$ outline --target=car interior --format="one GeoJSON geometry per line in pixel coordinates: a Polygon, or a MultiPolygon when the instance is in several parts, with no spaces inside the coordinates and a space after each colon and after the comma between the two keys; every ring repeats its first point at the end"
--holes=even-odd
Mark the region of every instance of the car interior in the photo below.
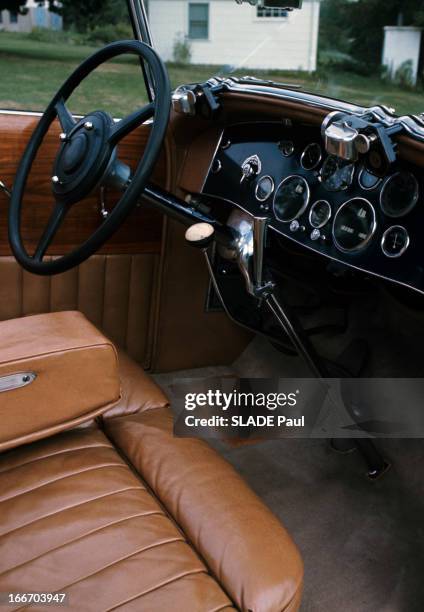
{"type": "MultiPolygon", "coordinates": [[[[355,435],[344,438],[297,436],[265,440],[241,430],[233,439],[175,436],[176,406],[171,398],[182,381],[270,379],[421,379],[424,288],[420,223],[424,223],[424,121],[421,115],[400,116],[385,105],[367,107],[250,76],[211,77],[206,81],[171,87],[166,65],[153,47],[142,1],[128,2],[135,39],[112,42],[88,57],[64,81],[43,113],[0,109],[0,610],[52,609],[66,594],[66,609],[79,611],[208,612],[239,610],[250,612],[420,612],[424,606],[424,490],[422,437],[355,435]],[[70,112],[67,101],[79,85],[106,62],[124,54],[139,59],[149,95],[148,103],[121,118],[98,109],[80,116],[70,112]],[[29,593],[49,594],[50,599],[24,599],[29,593]]],[[[298,10],[302,2],[283,1],[284,8],[298,10]]],[[[356,424],[365,421],[359,410],[349,413],[356,424]]]]}

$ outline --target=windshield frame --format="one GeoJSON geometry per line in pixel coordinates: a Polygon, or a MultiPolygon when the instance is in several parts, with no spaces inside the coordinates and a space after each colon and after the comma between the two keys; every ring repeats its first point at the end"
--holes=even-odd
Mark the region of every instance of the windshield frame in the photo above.
{"type": "MultiPolygon", "coordinates": [[[[144,0],[126,0],[130,19],[135,39],[145,43],[154,48],[153,40],[145,6],[144,0]]],[[[140,60],[143,75],[150,103],[155,99],[155,89],[153,80],[150,72],[142,60],[140,60]]]]}

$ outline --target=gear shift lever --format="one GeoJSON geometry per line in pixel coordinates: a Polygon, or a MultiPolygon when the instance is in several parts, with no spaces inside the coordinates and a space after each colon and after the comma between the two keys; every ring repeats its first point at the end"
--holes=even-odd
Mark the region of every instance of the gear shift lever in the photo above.
{"type": "MultiPolygon", "coordinates": [[[[236,261],[245,280],[247,292],[254,297],[261,298],[272,289],[272,283],[263,283],[263,264],[268,222],[268,217],[254,217],[236,209],[229,218],[228,225],[234,232],[234,239],[228,244],[219,244],[219,251],[222,257],[228,260],[236,261]]],[[[214,238],[214,228],[209,223],[198,223],[187,229],[185,238],[191,245],[203,248],[207,247],[214,238]]]]}

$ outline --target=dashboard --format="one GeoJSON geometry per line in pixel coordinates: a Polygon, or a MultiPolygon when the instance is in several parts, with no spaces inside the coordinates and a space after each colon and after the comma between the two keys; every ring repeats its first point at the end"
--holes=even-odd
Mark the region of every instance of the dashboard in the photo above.
{"type": "Polygon", "coordinates": [[[369,171],[361,161],[353,163],[326,153],[319,128],[285,122],[245,123],[229,126],[224,130],[204,184],[203,193],[233,204],[254,216],[268,217],[270,229],[303,247],[323,256],[356,269],[414,289],[424,294],[424,185],[421,177],[422,169],[399,159],[387,172],[379,170],[380,177],[369,171]]]}

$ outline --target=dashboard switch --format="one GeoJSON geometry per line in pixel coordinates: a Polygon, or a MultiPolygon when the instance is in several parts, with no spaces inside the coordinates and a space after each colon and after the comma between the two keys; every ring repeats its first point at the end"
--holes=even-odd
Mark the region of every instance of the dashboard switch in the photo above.
{"type": "Polygon", "coordinates": [[[257,155],[253,155],[246,159],[241,165],[242,177],[240,182],[251,179],[260,174],[262,167],[261,161],[257,155]]]}
{"type": "Polygon", "coordinates": [[[295,220],[291,222],[290,227],[290,231],[294,233],[295,232],[299,231],[300,227],[299,221],[295,220]]]}
{"type": "Polygon", "coordinates": [[[316,241],[320,239],[321,237],[321,233],[319,229],[314,229],[312,232],[310,237],[312,241],[316,241]]]}

